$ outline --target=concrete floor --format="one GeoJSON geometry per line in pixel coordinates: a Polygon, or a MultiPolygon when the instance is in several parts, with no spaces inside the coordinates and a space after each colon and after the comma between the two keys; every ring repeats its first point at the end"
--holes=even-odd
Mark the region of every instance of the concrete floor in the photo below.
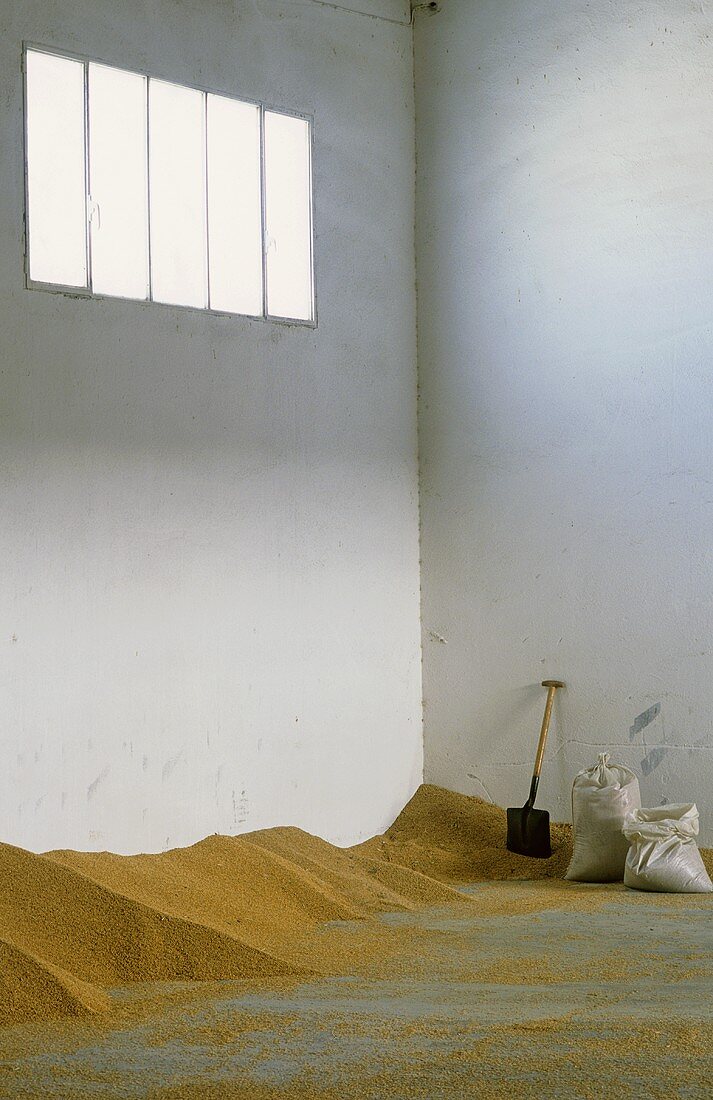
{"type": "Polygon", "coordinates": [[[372,923],[327,925],[314,934],[315,958],[345,958],[350,975],[257,985],[237,982],[114,990],[117,1011],[105,1019],[8,1029],[0,1035],[0,1097],[96,1098],[305,1097],[413,1098],[511,1097],[652,1097],[710,1098],[713,1094],[713,905],[712,896],[652,895],[626,891],[622,886],[596,887],[557,883],[492,883],[470,888],[480,910],[426,910],[416,914],[389,914],[372,923]]]}

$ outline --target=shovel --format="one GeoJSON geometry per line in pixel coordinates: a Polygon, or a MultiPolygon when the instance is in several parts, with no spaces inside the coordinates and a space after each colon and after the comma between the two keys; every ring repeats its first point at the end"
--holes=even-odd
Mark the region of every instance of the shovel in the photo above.
{"type": "Polygon", "coordinates": [[[514,853],[537,858],[547,858],[551,856],[549,812],[533,808],[537,791],[555,693],[558,688],[565,687],[562,682],[552,680],[542,681],[542,686],[548,688],[547,700],[538,745],[534,770],[528,799],[523,808],[507,808],[507,849],[514,853]]]}

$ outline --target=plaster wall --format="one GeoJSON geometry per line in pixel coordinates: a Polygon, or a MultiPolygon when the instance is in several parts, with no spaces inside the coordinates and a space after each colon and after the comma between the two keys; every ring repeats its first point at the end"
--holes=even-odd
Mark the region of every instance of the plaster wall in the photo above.
{"type": "Polygon", "coordinates": [[[391,821],[422,777],[417,483],[413,195],[414,129],[411,34],[402,0],[327,5],[305,0],[39,0],[0,4],[0,392],[3,705],[0,709],[0,839],[37,850],[65,846],[130,852],[186,844],[207,834],[293,823],[342,844],[370,836],[391,821]],[[314,115],[318,328],[310,329],[131,302],[88,300],[23,289],[22,40],[314,115]]]}
{"type": "Polygon", "coordinates": [[[542,678],[564,678],[547,753],[539,803],[566,820],[572,775],[607,748],[637,768],[645,804],[696,800],[702,812],[702,837],[713,843],[713,431],[713,252],[709,246],[713,213],[712,13],[701,2],[616,0],[442,0],[440,15],[417,19],[417,226],[422,514],[424,697],[427,780],[513,806],[526,798],[544,700],[542,678]]]}

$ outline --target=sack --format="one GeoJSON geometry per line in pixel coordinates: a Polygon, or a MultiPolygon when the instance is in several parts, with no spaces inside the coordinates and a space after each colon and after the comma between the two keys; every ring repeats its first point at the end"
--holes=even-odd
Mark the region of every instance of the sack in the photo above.
{"type": "Polygon", "coordinates": [[[572,790],[572,809],[574,833],[574,845],[573,854],[565,878],[569,880],[589,882],[608,882],[622,880],[629,843],[622,832],[626,814],[640,806],[640,796],[638,780],[634,772],[622,764],[610,764],[610,754],[601,753],[594,767],[582,771],[575,777],[572,790]]]}
{"type": "Polygon", "coordinates": [[[624,882],[626,886],[641,890],[693,893],[713,892],[713,884],[707,873],[695,840],[699,830],[699,815],[695,803],[636,809],[629,814],[623,830],[631,845],[626,860],[624,882]]]}

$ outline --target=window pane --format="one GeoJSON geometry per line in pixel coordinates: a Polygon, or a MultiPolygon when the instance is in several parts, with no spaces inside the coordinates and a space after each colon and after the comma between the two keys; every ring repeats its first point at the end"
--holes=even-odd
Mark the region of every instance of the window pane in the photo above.
{"type": "Polygon", "coordinates": [[[210,304],[213,309],[253,315],[262,315],[262,272],[259,107],[209,93],[207,101],[208,201],[209,235],[210,304]]]}
{"type": "Polygon", "coordinates": [[[207,303],[204,117],[205,103],[204,93],[152,79],[149,83],[149,138],[150,230],[152,297],[160,302],[205,307],[207,303]]]}
{"type": "Polygon", "coordinates": [[[29,264],[30,277],[34,280],[78,287],[86,286],[85,138],[84,133],[84,67],[82,63],[34,51],[26,51],[27,84],[27,165],[29,264]]]}
{"type": "Polygon", "coordinates": [[[265,111],[265,180],[266,226],[268,237],[267,264],[267,312],[274,316],[308,320],[313,316],[312,288],[311,228],[310,126],[308,121],[277,113],[265,111]]]}
{"type": "Polygon", "coordinates": [[[141,299],[148,297],[148,220],[146,120],[146,79],[141,76],[95,64],[89,65],[89,159],[91,196],[94,206],[91,212],[92,287],[95,292],[141,299]]]}

